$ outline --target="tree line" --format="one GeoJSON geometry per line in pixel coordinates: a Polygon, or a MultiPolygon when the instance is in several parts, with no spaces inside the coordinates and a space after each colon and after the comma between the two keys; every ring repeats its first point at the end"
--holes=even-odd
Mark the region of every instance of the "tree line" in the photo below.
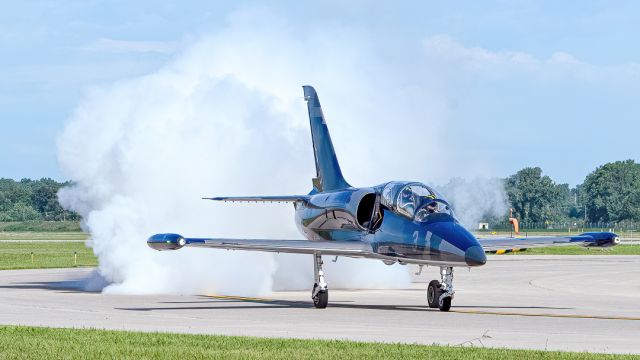
{"type": "Polygon", "coordinates": [[[519,221],[525,223],[608,223],[635,222],[640,221],[640,165],[630,160],[609,163],[602,165],[586,176],[584,182],[571,189],[568,184],[559,184],[555,182],[548,176],[542,174],[542,169],[538,167],[529,167],[521,170],[505,179],[504,184],[509,203],[519,221]]]}
{"type": "MultiPolygon", "coordinates": [[[[503,186],[507,196],[508,204],[514,211],[514,216],[522,223],[600,223],[640,222],[640,165],[631,160],[608,163],[599,167],[587,175],[583,183],[572,188],[567,184],[558,184],[538,167],[527,167],[504,179],[498,179],[499,186],[503,186]]],[[[17,221],[44,220],[48,221],[79,220],[78,214],[63,209],[56,198],[59,189],[69,184],[69,182],[57,182],[47,177],[39,180],[23,179],[19,181],[1,178],[0,183],[0,221],[17,221]]],[[[506,213],[503,218],[485,217],[485,221],[498,222],[506,220],[506,213]]]]}
{"type": "Polygon", "coordinates": [[[52,221],[79,220],[78,214],[63,209],[59,203],[57,197],[57,193],[59,189],[69,184],[69,182],[58,182],[49,178],[45,178],[38,180],[24,179],[17,181],[10,179],[0,178],[0,221],[4,222],[13,221],[24,221],[39,220],[52,221]]]}

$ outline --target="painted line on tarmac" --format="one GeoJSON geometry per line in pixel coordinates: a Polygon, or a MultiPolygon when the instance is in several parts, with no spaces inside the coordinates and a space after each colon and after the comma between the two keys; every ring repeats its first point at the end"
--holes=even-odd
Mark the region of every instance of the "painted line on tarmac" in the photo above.
{"type": "Polygon", "coordinates": [[[298,306],[302,305],[306,307],[311,307],[312,303],[307,301],[293,300],[286,300],[270,298],[246,297],[238,296],[205,294],[203,296],[215,299],[224,300],[234,300],[245,301],[249,302],[270,304],[287,306],[285,305],[300,307],[298,306]]]}
{"type": "Polygon", "coordinates": [[[534,317],[566,318],[588,319],[611,320],[617,320],[640,321],[640,317],[609,316],[591,315],[567,314],[553,314],[543,313],[539,314],[533,313],[526,313],[504,312],[483,311],[467,310],[451,310],[449,312],[466,314],[485,315],[517,316],[534,317]]]}
{"type": "MultiPolygon", "coordinates": [[[[503,312],[475,310],[452,310],[449,312],[454,313],[480,315],[518,316],[531,317],[567,318],[584,319],[613,320],[640,321],[640,317],[609,316],[593,315],[566,314],[532,313],[503,312]]],[[[239,296],[219,295],[206,294],[204,296],[216,299],[227,300],[234,300],[258,302],[302,303],[307,304],[307,302],[299,301],[295,301],[281,300],[270,298],[244,297],[239,296]]],[[[424,311],[429,311],[426,307],[424,311]]]]}
{"type": "Polygon", "coordinates": [[[205,294],[204,296],[217,299],[232,300],[254,301],[266,301],[264,302],[273,301],[281,301],[283,300],[271,299],[263,298],[249,297],[233,296],[225,295],[221,295],[205,294]]]}

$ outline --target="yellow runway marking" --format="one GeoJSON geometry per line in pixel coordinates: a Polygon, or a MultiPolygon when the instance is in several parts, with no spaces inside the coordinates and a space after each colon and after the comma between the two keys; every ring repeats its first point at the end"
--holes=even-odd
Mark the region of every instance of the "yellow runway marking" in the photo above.
{"type": "Polygon", "coordinates": [[[552,314],[544,313],[540,314],[532,313],[499,312],[487,311],[462,310],[450,310],[450,312],[467,314],[490,315],[514,316],[537,317],[565,318],[591,319],[612,320],[621,320],[640,321],[640,317],[626,317],[608,316],[590,315],[568,314],[552,314]]]}
{"type": "Polygon", "coordinates": [[[247,297],[228,295],[221,295],[205,294],[203,296],[215,299],[226,300],[237,300],[251,302],[256,302],[277,304],[311,304],[311,302],[304,301],[300,300],[286,300],[270,298],[247,297]]]}
{"type": "Polygon", "coordinates": [[[232,300],[253,301],[279,301],[275,299],[248,297],[233,296],[221,295],[217,295],[207,294],[203,296],[212,298],[221,299],[232,300]]]}

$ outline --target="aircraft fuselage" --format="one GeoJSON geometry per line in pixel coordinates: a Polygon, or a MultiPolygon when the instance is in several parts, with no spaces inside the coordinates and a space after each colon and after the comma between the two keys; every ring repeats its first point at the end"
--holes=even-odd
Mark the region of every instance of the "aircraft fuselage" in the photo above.
{"type": "Polygon", "coordinates": [[[312,194],[307,202],[301,201],[295,203],[296,215],[296,226],[307,239],[314,241],[361,241],[369,244],[373,252],[387,263],[409,263],[457,266],[480,266],[486,262],[486,256],[476,238],[468,231],[450,214],[440,213],[433,214],[425,221],[415,221],[380,203],[383,190],[389,183],[369,188],[356,188],[312,194]]]}

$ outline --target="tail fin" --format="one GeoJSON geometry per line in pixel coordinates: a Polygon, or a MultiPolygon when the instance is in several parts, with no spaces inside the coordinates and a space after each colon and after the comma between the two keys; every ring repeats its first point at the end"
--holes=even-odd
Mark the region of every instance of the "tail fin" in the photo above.
{"type": "Polygon", "coordinates": [[[315,160],[317,175],[313,180],[314,189],[321,192],[325,191],[349,188],[350,186],[343,177],[334,149],[326,123],[317,94],[314,88],[310,86],[303,86],[305,100],[307,101],[315,160]]]}

